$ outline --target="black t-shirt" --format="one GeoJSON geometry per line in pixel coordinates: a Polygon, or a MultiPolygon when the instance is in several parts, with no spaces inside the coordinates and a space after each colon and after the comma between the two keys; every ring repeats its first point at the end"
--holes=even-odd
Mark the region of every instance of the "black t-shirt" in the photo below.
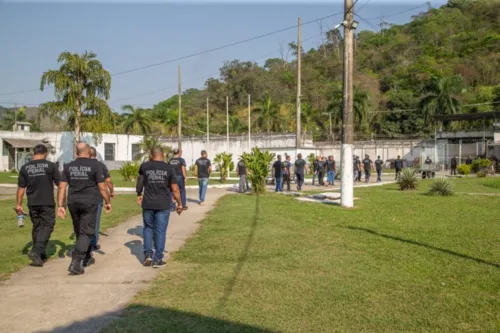
{"type": "Polygon", "coordinates": [[[104,182],[105,178],[106,180],[103,164],[99,161],[86,158],[77,158],[77,159],[65,165],[61,177],[61,181],[67,182],[69,186],[68,195],[68,204],[99,204],[102,198],[97,184],[104,182]]]}
{"type": "Polygon", "coordinates": [[[467,160],[466,158],[466,165],[471,165],[473,163],[472,159],[468,158],[467,160]]]}
{"type": "Polygon", "coordinates": [[[364,169],[369,171],[371,168],[372,161],[369,159],[364,159],[363,162],[364,169]]]}
{"type": "Polygon", "coordinates": [[[398,169],[402,169],[403,165],[403,161],[400,159],[396,159],[395,162],[395,168],[398,169]]]}
{"type": "Polygon", "coordinates": [[[299,159],[295,161],[295,172],[298,174],[304,174],[305,167],[306,163],[305,160],[301,159],[299,159]]]}
{"type": "Polygon", "coordinates": [[[376,171],[377,170],[382,170],[383,166],[383,160],[379,159],[378,158],[375,162],[376,171]]]}
{"type": "Polygon", "coordinates": [[[245,162],[243,161],[239,161],[237,165],[238,169],[238,174],[241,175],[245,175],[247,174],[245,162]]]}
{"type": "Polygon", "coordinates": [[[326,167],[326,161],[319,161],[318,166],[318,171],[320,172],[324,172],[326,167]]]}
{"type": "Polygon", "coordinates": [[[198,178],[209,178],[210,174],[209,172],[209,168],[211,165],[211,163],[209,159],[202,157],[198,159],[197,159],[195,163],[196,167],[197,165],[198,173],[198,178]]]}
{"type": "Polygon", "coordinates": [[[279,161],[274,162],[273,166],[274,172],[274,176],[276,177],[280,177],[282,176],[283,162],[278,160],[279,161]]]}
{"type": "Polygon", "coordinates": [[[426,159],[424,163],[427,164],[432,164],[432,160],[430,159],[426,159]]]}
{"type": "Polygon", "coordinates": [[[54,195],[54,184],[59,186],[60,174],[56,165],[53,163],[44,159],[40,160],[32,160],[21,167],[18,179],[18,186],[21,188],[26,188],[26,192],[28,201],[28,206],[55,206],[54,195]]]}
{"type": "Polygon", "coordinates": [[[452,166],[456,167],[458,163],[456,162],[458,162],[456,158],[452,158],[451,161],[451,166],[452,166]]]}
{"type": "Polygon", "coordinates": [[[335,161],[333,160],[328,160],[326,161],[327,171],[331,172],[334,171],[335,171],[335,161]]]}
{"type": "Polygon", "coordinates": [[[186,167],[186,163],[184,159],[181,157],[174,157],[169,160],[168,164],[174,166],[175,171],[178,176],[184,176],[182,172],[182,168],[183,166],[186,167]]]}
{"type": "Polygon", "coordinates": [[[353,162],[353,170],[355,171],[359,171],[361,162],[360,161],[359,159],[355,159],[353,162]]]}
{"type": "Polygon", "coordinates": [[[142,208],[145,209],[166,210],[170,209],[171,201],[170,195],[171,193],[171,184],[177,184],[176,177],[175,167],[162,161],[147,161],[140,166],[138,179],[136,187],[136,191],[138,195],[143,195],[142,208]]]}
{"type": "Polygon", "coordinates": [[[313,169],[314,171],[318,171],[320,168],[320,161],[318,160],[314,160],[313,165],[313,169]]]}

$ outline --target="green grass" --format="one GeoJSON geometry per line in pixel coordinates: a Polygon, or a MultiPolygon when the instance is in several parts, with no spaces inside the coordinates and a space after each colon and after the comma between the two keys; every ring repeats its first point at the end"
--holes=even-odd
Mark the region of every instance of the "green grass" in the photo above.
{"type": "MultiPolygon", "coordinates": [[[[202,228],[173,259],[150,288],[137,296],[122,318],[108,326],[103,332],[177,332],[249,332],[496,332],[500,332],[500,226],[498,198],[482,196],[472,198],[464,195],[437,198],[424,195],[430,182],[422,182],[419,191],[401,192],[393,185],[355,190],[356,209],[346,210],[340,207],[298,202],[292,197],[270,194],[259,197],[247,195],[229,195],[222,198],[216,208],[202,223],[202,228]]],[[[457,188],[485,187],[481,180],[466,179],[457,188]]]]}
{"type": "MultiPolygon", "coordinates": [[[[32,247],[31,236],[32,227],[29,218],[25,219],[25,228],[18,228],[15,213],[12,208],[15,206],[15,200],[0,200],[0,214],[2,217],[0,224],[0,280],[4,280],[12,273],[27,265],[30,262],[26,255],[32,247]]],[[[108,228],[122,222],[128,217],[136,215],[140,213],[140,209],[137,204],[137,197],[134,195],[118,195],[112,200],[113,208],[112,214],[103,214],[101,218],[101,230],[104,231],[108,228]]],[[[47,254],[54,257],[63,256],[74,245],[73,229],[69,212],[68,213],[65,220],[57,219],[55,229],[52,235],[47,248],[47,254]]]]}

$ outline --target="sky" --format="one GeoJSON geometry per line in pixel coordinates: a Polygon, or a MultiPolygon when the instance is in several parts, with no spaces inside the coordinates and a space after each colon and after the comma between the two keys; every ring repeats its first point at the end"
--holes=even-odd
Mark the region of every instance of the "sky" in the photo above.
{"type": "MultiPolygon", "coordinates": [[[[295,28],[215,51],[179,60],[176,59],[294,26],[300,16],[304,25],[302,29],[303,48],[307,50],[320,44],[321,38],[320,21],[324,32],[342,21],[343,1],[338,0],[294,1],[258,1],[252,2],[239,0],[210,2],[188,0],[178,1],[151,1],[147,3],[128,1],[88,1],[54,0],[50,2],[36,1],[0,1],[0,105],[10,107],[14,104],[32,106],[54,99],[53,89],[16,94],[11,93],[39,88],[40,78],[44,71],[58,68],[57,57],[63,51],[78,52],[93,51],[106,69],[113,74],[153,64],[165,62],[164,64],[113,76],[110,106],[117,112],[124,103],[148,107],[177,93],[177,65],[182,67],[182,89],[203,88],[207,77],[217,77],[219,68],[227,61],[236,59],[263,64],[266,59],[281,56],[280,46],[296,40],[298,32],[295,28]],[[336,13],[340,14],[317,22],[307,23],[336,13]]],[[[427,8],[424,0],[359,0],[354,11],[374,25],[380,24],[381,18],[393,24],[401,24],[410,21],[412,16],[427,8]]],[[[361,20],[358,30],[375,30],[369,25],[361,20]]],[[[447,0],[432,0],[432,7],[438,7],[445,4],[447,0]]]]}

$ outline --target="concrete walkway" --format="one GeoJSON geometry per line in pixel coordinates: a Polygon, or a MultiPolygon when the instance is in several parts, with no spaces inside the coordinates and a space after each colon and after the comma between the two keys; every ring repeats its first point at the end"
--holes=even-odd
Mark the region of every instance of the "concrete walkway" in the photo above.
{"type": "MultiPolygon", "coordinates": [[[[142,217],[136,216],[114,228],[107,230],[108,237],[101,237],[102,251],[95,252],[96,264],[88,268],[83,276],[69,276],[67,270],[71,258],[49,260],[43,268],[27,267],[11,276],[9,280],[0,284],[0,332],[19,333],[39,332],[76,333],[92,333],[97,332],[117,316],[101,316],[106,313],[116,313],[124,308],[140,290],[147,288],[148,282],[152,280],[163,270],[169,270],[168,265],[161,269],[146,268],[141,265],[143,259],[142,234],[142,217]],[[100,318],[89,322],[85,327],[67,328],[72,322],[85,320],[91,317],[100,318]]],[[[228,192],[222,189],[213,189],[208,191],[206,205],[202,207],[192,201],[188,203],[189,209],[180,216],[172,213],[167,232],[167,249],[171,253],[182,247],[186,240],[197,230],[199,223],[212,208],[220,197],[228,192]]],[[[197,191],[188,191],[188,198],[197,198],[197,191]]],[[[72,223],[68,217],[64,223],[72,223]]],[[[136,212],[140,213],[139,206],[136,212]]]]}

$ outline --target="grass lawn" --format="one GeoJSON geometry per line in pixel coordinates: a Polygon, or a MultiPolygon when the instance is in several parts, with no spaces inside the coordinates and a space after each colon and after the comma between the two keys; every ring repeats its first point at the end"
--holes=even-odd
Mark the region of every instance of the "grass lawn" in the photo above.
{"type": "MultiPolygon", "coordinates": [[[[441,332],[500,332],[500,201],[498,197],[457,195],[450,197],[430,197],[423,194],[430,182],[422,182],[419,192],[400,192],[395,185],[355,189],[356,209],[345,210],[340,207],[298,202],[293,198],[281,195],[269,194],[258,197],[249,195],[229,195],[222,198],[216,208],[202,223],[202,228],[173,259],[151,287],[136,297],[121,319],[109,325],[103,332],[174,332],[178,333],[209,332],[441,332]]],[[[457,180],[459,191],[487,192],[482,179],[457,180]]]]}
{"type": "MultiPolygon", "coordinates": [[[[0,200],[0,215],[3,217],[0,223],[0,280],[6,279],[9,274],[27,265],[30,261],[26,255],[32,247],[31,236],[31,221],[26,217],[24,228],[18,228],[15,213],[12,208],[15,206],[15,200],[0,200]]],[[[110,215],[103,213],[101,220],[101,231],[105,231],[108,228],[122,222],[128,217],[133,216],[138,214],[140,210],[137,204],[137,197],[134,195],[118,195],[112,200],[113,210],[110,215]]],[[[73,229],[69,211],[65,220],[57,219],[55,228],[48,245],[47,254],[51,256],[64,256],[68,250],[72,248],[75,240],[72,236],[73,229]]]]}

